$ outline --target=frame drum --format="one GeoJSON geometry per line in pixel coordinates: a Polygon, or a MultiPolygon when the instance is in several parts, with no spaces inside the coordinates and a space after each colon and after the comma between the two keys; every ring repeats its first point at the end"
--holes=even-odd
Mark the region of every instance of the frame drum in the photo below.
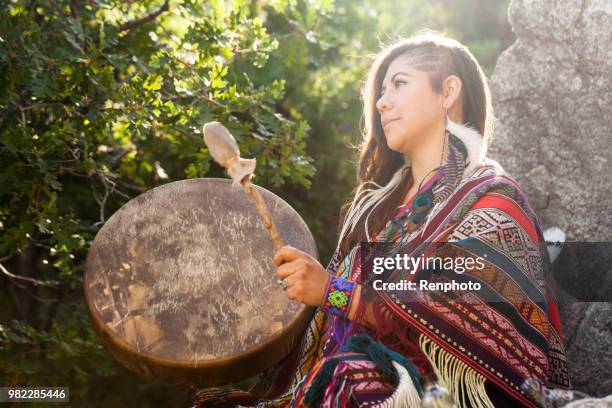
{"type": "MultiPolygon", "coordinates": [[[[314,310],[288,298],[278,284],[272,259],[276,251],[253,204],[245,191],[227,179],[204,178],[173,182],[153,189],[131,200],[113,214],[97,234],[88,252],[84,281],[84,290],[90,318],[104,345],[117,361],[142,376],[168,383],[205,387],[237,382],[260,373],[283,360],[300,341],[314,310]]],[[[268,206],[273,221],[285,243],[319,258],[316,244],[305,222],[285,201],[265,189],[255,186],[268,206]]]]}

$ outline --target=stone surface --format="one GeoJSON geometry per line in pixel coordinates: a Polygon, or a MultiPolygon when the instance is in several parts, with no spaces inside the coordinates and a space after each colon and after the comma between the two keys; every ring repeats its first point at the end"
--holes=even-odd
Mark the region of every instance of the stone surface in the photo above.
{"type": "Polygon", "coordinates": [[[564,408],[612,408],[612,394],[611,396],[604,398],[599,399],[595,398],[591,398],[579,400],[566,405],[564,408]]]}
{"type": "Polygon", "coordinates": [[[609,241],[612,236],[612,183],[609,178],[612,171],[611,125],[612,119],[612,2],[608,0],[512,0],[508,16],[518,40],[499,57],[492,81],[493,99],[498,119],[497,128],[490,149],[490,156],[497,160],[523,185],[545,226],[557,226],[565,231],[570,241],[609,241]]]}
{"type": "MultiPolygon", "coordinates": [[[[556,226],[566,232],[568,241],[612,241],[612,181],[612,147],[612,0],[512,0],[508,16],[518,40],[499,57],[492,81],[493,102],[498,120],[494,138],[489,149],[489,155],[500,163],[522,185],[545,228],[556,226]]],[[[612,394],[612,303],[576,303],[571,296],[563,294],[561,312],[566,339],[571,380],[575,388],[597,396],[612,394]]],[[[564,271],[564,285],[570,285],[596,277],[602,279],[600,287],[612,287],[612,269],[607,263],[605,271],[576,268],[572,271],[564,271]]]]}
{"type": "Polygon", "coordinates": [[[580,390],[595,396],[603,396],[612,393],[612,307],[611,303],[570,303],[564,305],[560,309],[566,344],[566,349],[569,360],[569,372],[573,388],[580,390]]]}

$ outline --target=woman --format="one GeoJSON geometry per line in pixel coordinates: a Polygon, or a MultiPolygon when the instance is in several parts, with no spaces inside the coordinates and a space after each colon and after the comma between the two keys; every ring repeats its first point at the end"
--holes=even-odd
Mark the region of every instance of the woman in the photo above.
{"type": "Polygon", "coordinates": [[[419,406],[423,393],[422,385],[424,377],[433,377],[448,389],[457,406],[538,406],[536,386],[569,386],[556,305],[549,289],[545,274],[550,259],[540,245],[544,241],[539,221],[516,181],[506,174],[497,162],[486,157],[486,150],[492,131],[493,117],[487,79],[470,51],[458,42],[428,31],[397,43],[380,52],[372,66],[362,92],[365,115],[365,136],[361,151],[358,174],[359,183],[351,203],[343,208],[338,246],[328,267],[324,269],[314,258],[292,247],[282,247],[274,256],[278,278],[288,297],[318,308],[296,356],[297,362],[286,362],[281,378],[291,378],[290,384],[267,394],[275,398],[253,401],[246,392],[201,393],[196,401],[205,401],[257,403],[261,406],[419,406]],[[415,268],[411,273],[395,265],[373,273],[377,253],[407,257],[429,257],[455,261],[476,258],[479,266],[458,273],[457,268],[415,268]],[[409,290],[396,284],[408,281],[442,284],[409,290]],[[471,290],[459,289],[443,290],[444,284],[469,283],[471,290]],[[286,377],[288,365],[293,376],[286,377]]]}

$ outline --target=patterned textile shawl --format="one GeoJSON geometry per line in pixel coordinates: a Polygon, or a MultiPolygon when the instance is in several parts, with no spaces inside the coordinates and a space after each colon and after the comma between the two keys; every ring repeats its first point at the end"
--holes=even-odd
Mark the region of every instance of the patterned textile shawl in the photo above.
{"type": "Polygon", "coordinates": [[[375,290],[372,286],[372,256],[355,251],[351,264],[352,275],[365,285],[357,314],[365,325],[376,316],[393,316],[380,326],[399,321],[422,332],[419,341],[420,348],[428,357],[440,381],[450,390],[459,406],[493,406],[483,385],[487,379],[526,406],[535,406],[521,386],[526,379],[535,379],[543,385],[569,387],[569,381],[556,303],[547,280],[549,262],[539,221],[515,180],[508,176],[497,162],[488,159],[485,164],[459,183],[453,193],[432,216],[427,225],[406,236],[395,234],[380,241],[398,243],[395,253],[409,256],[451,259],[480,257],[484,267],[467,269],[463,274],[448,269],[436,274],[422,269],[412,275],[404,270],[394,270],[384,278],[385,282],[415,281],[425,280],[438,283],[479,282],[482,290],[445,291],[437,290],[375,290]]]}
{"type": "Polygon", "coordinates": [[[517,182],[505,173],[502,167],[494,160],[486,159],[465,177],[457,170],[466,168],[460,145],[452,134],[449,158],[434,189],[437,202],[429,214],[429,219],[411,232],[402,227],[407,214],[403,210],[377,235],[374,241],[395,243],[398,254],[447,258],[468,257],[483,259],[484,268],[466,270],[462,275],[448,269],[436,274],[423,269],[414,274],[394,269],[385,275],[384,282],[417,281],[424,279],[436,283],[473,281],[482,284],[480,291],[449,291],[378,290],[373,287],[372,257],[358,244],[345,255],[336,250],[327,270],[340,277],[357,281],[363,286],[355,322],[348,322],[317,309],[300,346],[298,362],[292,365],[293,376],[288,389],[260,401],[240,390],[209,390],[201,392],[195,400],[197,406],[211,406],[215,398],[226,403],[235,397],[242,403],[250,403],[259,407],[281,407],[290,406],[309,372],[330,350],[325,350],[338,326],[348,327],[345,337],[366,327],[374,338],[382,338],[382,332],[416,329],[418,337],[416,346],[424,356],[442,384],[449,389],[458,406],[493,406],[485,389],[485,382],[490,382],[525,406],[536,406],[521,386],[526,379],[534,379],[547,386],[570,387],[556,304],[547,280],[549,262],[539,220],[529,205],[517,182]]]}

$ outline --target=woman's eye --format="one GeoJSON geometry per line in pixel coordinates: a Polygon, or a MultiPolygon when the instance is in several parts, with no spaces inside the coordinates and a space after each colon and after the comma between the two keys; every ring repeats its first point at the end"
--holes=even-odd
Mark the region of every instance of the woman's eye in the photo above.
{"type": "Polygon", "coordinates": [[[398,84],[406,84],[407,82],[403,80],[396,80],[394,81],[394,85],[396,88],[400,85],[398,84]]]}

